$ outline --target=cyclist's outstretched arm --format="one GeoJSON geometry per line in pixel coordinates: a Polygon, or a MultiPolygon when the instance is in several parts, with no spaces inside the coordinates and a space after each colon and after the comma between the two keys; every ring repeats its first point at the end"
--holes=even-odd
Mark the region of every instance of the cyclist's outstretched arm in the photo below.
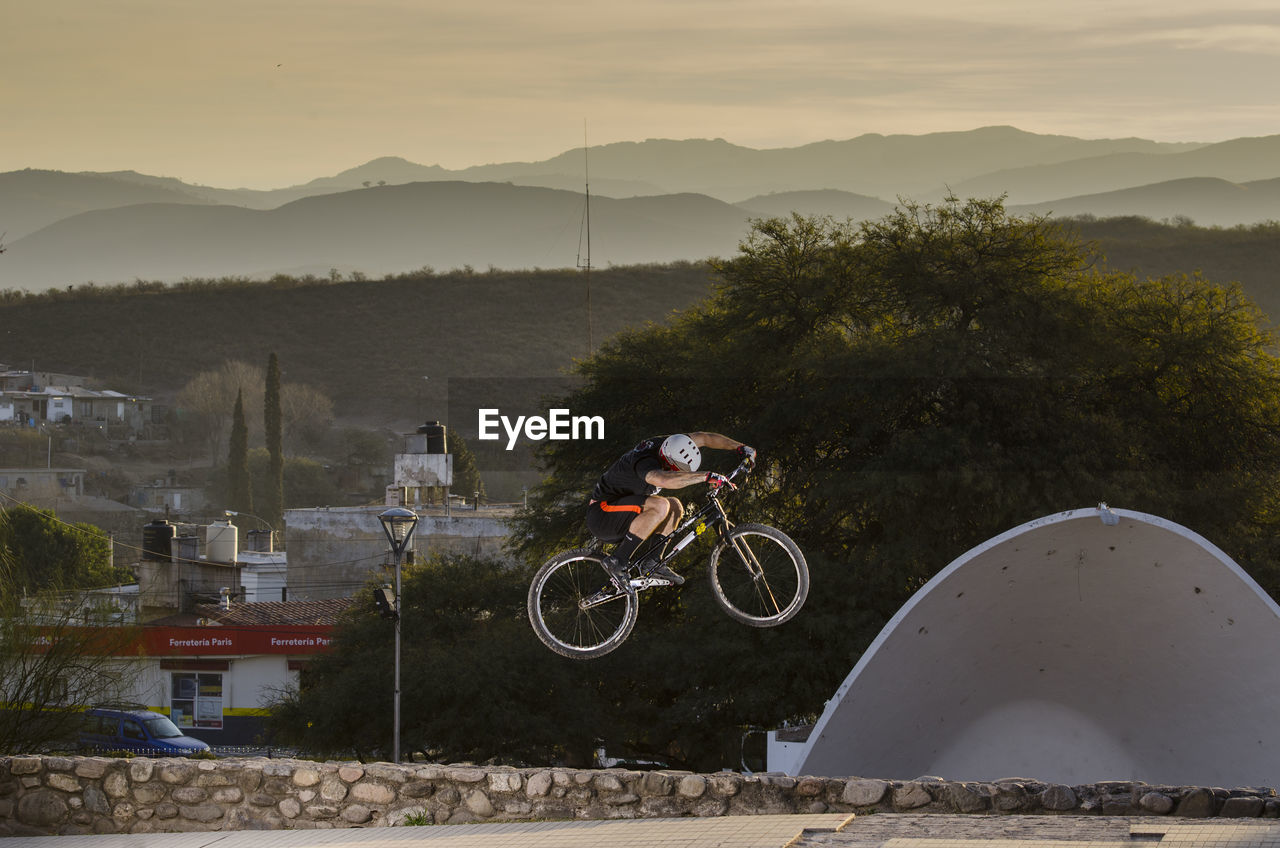
{"type": "Polygon", "coordinates": [[[686,435],[700,448],[705,447],[722,450],[734,450],[744,445],[743,443],[718,433],[708,432],[692,432],[686,435]]]}
{"type": "Polygon", "coordinates": [[[654,470],[647,473],[644,479],[647,484],[664,489],[678,489],[697,484],[707,482],[707,472],[701,471],[691,472],[658,470],[654,470]]]}

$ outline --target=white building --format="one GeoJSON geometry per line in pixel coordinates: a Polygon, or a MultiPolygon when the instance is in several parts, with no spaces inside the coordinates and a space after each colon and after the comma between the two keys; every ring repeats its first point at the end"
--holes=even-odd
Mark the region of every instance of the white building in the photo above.
{"type": "Polygon", "coordinates": [[[921,775],[988,781],[1018,775],[1070,785],[1109,780],[1208,786],[1277,785],[1280,781],[1280,737],[1274,726],[1280,707],[1280,608],[1226,553],[1189,529],[1149,514],[1103,507],[1050,515],[1005,532],[959,557],[920,589],[884,628],[839,687],[804,742],[774,737],[770,767],[792,774],[913,779],[921,775]]]}
{"type": "Polygon", "coordinates": [[[313,602],[232,604],[228,610],[216,605],[200,605],[193,613],[149,623],[142,627],[124,662],[131,668],[125,675],[132,688],[125,698],[169,717],[185,732],[216,747],[252,746],[260,743],[265,710],[275,693],[295,683],[309,659],[329,648],[333,626],[351,599],[313,602]]]}
{"type": "Polygon", "coordinates": [[[150,398],[127,395],[113,390],[100,390],[87,387],[85,378],[47,372],[0,370],[0,423],[34,426],[41,424],[75,422],[97,427],[104,431],[119,424],[132,435],[141,434],[150,426],[152,412],[150,398]]]}

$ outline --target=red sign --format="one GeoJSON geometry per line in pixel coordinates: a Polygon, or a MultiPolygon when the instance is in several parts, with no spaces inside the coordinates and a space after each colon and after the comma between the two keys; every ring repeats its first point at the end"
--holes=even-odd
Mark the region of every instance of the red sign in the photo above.
{"type": "Polygon", "coordinates": [[[142,627],[142,653],[151,656],[213,656],[266,654],[287,655],[315,654],[326,651],[331,643],[332,627],[319,625],[279,626],[226,626],[176,627],[142,627]]]}
{"type": "Polygon", "coordinates": [[[333,627],[329,625],[264,626],[225,625],[221,626],[146,626],[83,628],[33,628],[28,640],[34,653],[43,653],[64,638],[70,638],[83,650],[97,654],[128,656],[192,657],[246,655],[311,655],[325,652],[331,644],[333,627]]]}

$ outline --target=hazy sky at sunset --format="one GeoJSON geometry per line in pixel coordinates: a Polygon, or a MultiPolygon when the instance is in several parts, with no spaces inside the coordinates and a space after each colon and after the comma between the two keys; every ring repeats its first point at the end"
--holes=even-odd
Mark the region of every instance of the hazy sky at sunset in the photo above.
{"type": "Polygon", "coordinates": [[[781,147],[869,133],[925,133],[1007,123],[1033,132],[1200,141],[1280,133],[1280,7],[1274,0],[965,0],[537,0],[217,0],[31,0],[6,4],[0,24],[0,172],[28,167],[73,171],[131,169],[215,186],[268,188],[306,182],[387,154],[452,168],[492,162],[543,159],[582,144],[585,119],[591,144],[661,138],[722,138],[749,147],[781,147]]]}

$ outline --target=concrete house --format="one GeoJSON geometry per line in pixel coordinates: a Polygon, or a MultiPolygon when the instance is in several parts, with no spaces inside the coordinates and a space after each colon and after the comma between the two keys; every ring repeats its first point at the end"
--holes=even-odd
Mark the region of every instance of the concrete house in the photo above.
{"type": "Polygon", "coordinates": [[[0,493],[10,499],[44,507],[51,507],[62,500],[84,496],[84,484],[86,469],[45,468],[0,468],[0,493]]]}
{"type": "Polygon", "coordinates": [[[47,423],[67,423],[72,421],[98,427],[104,431],[113,426],[122,427],[128,435],[138,435],[147,430],[152,421],[151,399],[123,394],[117,391],[92,389],[87,386],[88,378],[49,372],[0,370],[0,424],[31,426],[47,423]]]}

